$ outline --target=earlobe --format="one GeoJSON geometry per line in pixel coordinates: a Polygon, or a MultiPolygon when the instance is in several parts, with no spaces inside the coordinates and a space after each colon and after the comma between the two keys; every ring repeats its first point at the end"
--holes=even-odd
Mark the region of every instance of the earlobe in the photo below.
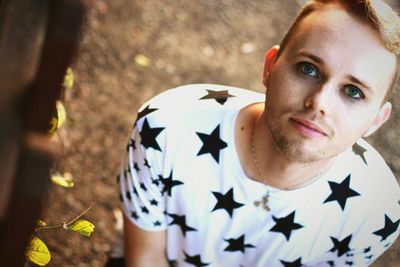
{"type": "Polygon", "coordinates": [[[266,52],[264,63],[263,72],[263,83],[265,87],[267,87],[268,81],[268,76],[271,70],[275,64],[276,62],[279,49],[279,45],[275,45],[266,52]]]}
{"type": "Polygon", "coordinates": [[[389,118],[391,113],[392,105],[390,102],[386,102],[380,109],[379,113],[378,114],[370,128],[363,134],[363,137],[367,137],[369,136],[378,130],[389,118]]]}

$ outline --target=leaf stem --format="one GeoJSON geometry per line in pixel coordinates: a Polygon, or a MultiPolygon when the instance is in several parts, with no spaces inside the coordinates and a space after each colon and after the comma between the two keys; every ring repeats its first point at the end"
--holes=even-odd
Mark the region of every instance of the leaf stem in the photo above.
{"type": "Polygon", "coordinates": [[[85,214],[93,207],[94,203],[92,202],[88,208],[87,208],[79,214],[74,218],[67,223],[63,222],[59,225],[47,226],[40,226],[34,229],[36,230],[33,231],[37,232],[41,230],[53,229],[62,228],[66,229],[68,226],[72,224],[80,218],[85,214]]]}
{"type": "Polygon", "coordinates": [[[76,221],[85,214],[93,207],[94,203],[92,202],[88,208],[87,208],[78,215],[73,219],[70,222],[66,223],[66,226],[68,226],[75,222],[76,221]]]}

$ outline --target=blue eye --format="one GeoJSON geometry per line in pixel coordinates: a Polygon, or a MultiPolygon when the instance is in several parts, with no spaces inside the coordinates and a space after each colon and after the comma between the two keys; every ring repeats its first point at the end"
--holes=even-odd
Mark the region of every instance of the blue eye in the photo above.
{"type": "Polygon", "coordinates": [[[344,87],[344,91],[346,95],[355,100],[359,100],[364,98],[364,96],[361,90],[358,88],[352,85],[347,85],[344,87]]]}
{"type": "Polygon", "coordinates": [[[309,63],[305,62],[302,62],[298,64],[298,67],[301,73],[305,74],[305,75],[318,78],[318,72],[317,68],[313,65],[309,63]]]}

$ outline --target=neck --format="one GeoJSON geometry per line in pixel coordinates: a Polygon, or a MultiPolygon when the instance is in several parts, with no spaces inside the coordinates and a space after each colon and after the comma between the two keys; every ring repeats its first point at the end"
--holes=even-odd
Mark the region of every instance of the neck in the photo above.
{"type": "Polygon", "coordinates": [[[276,145],[272,136],[265,122],[263,115],[264,105],[257,105],[249,106],[247,111],[248,117],[246,127],[242,126],[240,129],[247,128],[247,135],[242,136],[243,145],[250,149],[242,149],[242,157],[241,162],[246,175],[254,180],[261,182],[270,186],[282,189],[293,189],[307,185],[320,177],[332,164],[335,159],[325,159],[307,163],[298,162],[290,160],[282,153],[276,145]],[[245,156],[244,152],[251,157],[245,156]],[[254,148],[252,150],[252,141],[254,148]]]}

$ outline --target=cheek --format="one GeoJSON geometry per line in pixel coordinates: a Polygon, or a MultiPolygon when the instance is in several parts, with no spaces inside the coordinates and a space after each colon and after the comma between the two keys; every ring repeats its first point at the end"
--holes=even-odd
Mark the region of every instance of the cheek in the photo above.
{"type": "Polygon", "coordinates": [[[346,112],[340,112],[336,118],[336,123],[334,123],[338,126],[336,129],[340,135],[344,138],[354,139],[356,140],[360,137],[369,129],[373,122],[373,118],[369,116],[365,113],[359,112],[353,113],[347,110],[346,112]]]}
{"type": "Polygon", "coordinates": [[[290,74],[286,73],[283,73],[278,70],[278,71],[272,73],[270,77],[269,84],[269,94],[270,99],[274,99],[274,101],[278,101],[282,102],[286,104],[297,102],[302,98],[302,90],[300,90],[299,85],[300,84],[296,84],[290,74]]]}

